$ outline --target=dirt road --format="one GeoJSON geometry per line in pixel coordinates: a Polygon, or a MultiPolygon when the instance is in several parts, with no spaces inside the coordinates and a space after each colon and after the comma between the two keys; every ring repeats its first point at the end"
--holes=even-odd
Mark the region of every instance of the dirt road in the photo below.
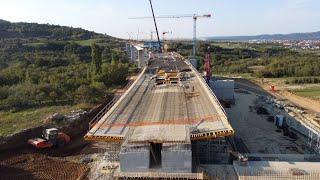
{"type": "Polygon", "coordinates": [[[280,97],[284,97],[294,104],[305,109],[314,112],[312,113],[320,112],[320,102],[318,101],[309,99],[299,96],[296,95],[284,90],[285,91],[281,91],[275,92],[276,96],[280,97]]]}
{"type": "Polygon", "coordinates": [[[248,80],[242,79],[235,79],[236,84],[241,88],[243,88],[259,94],[263,94],[265,95],[267,94],[272,95],[279,99],[285,99],[289,101],[299,107],[303,108],[311,113],[313,113],[320,112],[320,102],[315,100],[313,100],[299,96],[296,95],[289,92],[285,89],[284,89],[280,86],[279,86],[275,88],[279,90],[274,91],[276,92],[270,91],[270,85],[272,84],[266,83],[262,84],[261,82],[254,82],[254,83],[248,80]]]}

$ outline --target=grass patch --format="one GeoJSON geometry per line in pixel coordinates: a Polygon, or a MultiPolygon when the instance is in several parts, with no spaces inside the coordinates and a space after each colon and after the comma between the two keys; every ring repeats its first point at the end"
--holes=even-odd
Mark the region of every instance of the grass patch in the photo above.
{"type": "Polygon", "coordinates": [[[73,41],[76,43],[82,46],[91,46],[91,44],[101,39],[87,39],[89,40],[85,40],[73,41]]]}
{"type": "Polygon", "coordinates": [[[237,73],[233,74],[229,73],[213,73],[212,76],[216,77],[214,76],[220,77],[218,76],[227,77],[239,77],[247,79],[251,79],[256,77],[253,77],[251,73],[237,73]]]}
{"type": "Polygon", "coordinates": [[[320,100],[320,87],[314,87],[310,88],[308,88],[300,89],[292,90],[290,91],[297,95],[300,96],[312,99],[319,100],[320,100]]]}
{"type": "Polygon", "coordinates": [[[313,77],[294,77],[286,79],[285,83],[288,84],[320,84],[320,77],[315,76],[313,77]]]}
{"type": "Polygon", "coordinates": [[[54,113],[58,113],[65,114],[69,113],[71,110],[82,109],[87,109],[91,107],[91,105],[85,104],[78,104],[80,105],[70,106],[58,106],[44,107],[35,109],[31,109],[15,112],[4,111],[0,111],[0,136],[6,136],[11,134],[16,133],[24,129],[38,126],[43,124],[43,119],[54,113]]]}
{"type": "Polygon", "coordinates": [[[28,43],[23,45],[34,47],[39,47],[45,45],[45,43],[43,42],[39,42],[35,43],[28,43]]]}

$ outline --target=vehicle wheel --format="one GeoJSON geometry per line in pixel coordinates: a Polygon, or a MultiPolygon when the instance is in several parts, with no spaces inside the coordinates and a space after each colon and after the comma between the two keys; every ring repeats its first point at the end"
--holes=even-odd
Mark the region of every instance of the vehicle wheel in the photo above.
{"type": "Polygon", "coordinates": [[[65,142],[63,139],[59,139],[57,143],[58,148],[64,147],[66,143],[65,142]]]}

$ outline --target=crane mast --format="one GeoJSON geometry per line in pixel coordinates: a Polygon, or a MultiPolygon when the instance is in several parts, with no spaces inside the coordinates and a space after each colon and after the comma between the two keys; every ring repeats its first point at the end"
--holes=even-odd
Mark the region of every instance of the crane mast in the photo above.
{"type": "MultiPolygon", "coordinates": [[[[192,55],[194,59],[196,56],[197,37],[197,22],[198,18],[211,18],[211,14],[198,15],[196,14],[186,14],[182,15],[168,15],[152,17],[147,16],[143,17],[132,17],[128,19],[147,19],[154,18],[155,21],[155,18],[161,19],[174,18],[178,19],[181,18],[188,18],[192,17],[193,19],[193,46],[192,55]]],[[[159,38],[158,39],[159,41],[159,38]]]]}

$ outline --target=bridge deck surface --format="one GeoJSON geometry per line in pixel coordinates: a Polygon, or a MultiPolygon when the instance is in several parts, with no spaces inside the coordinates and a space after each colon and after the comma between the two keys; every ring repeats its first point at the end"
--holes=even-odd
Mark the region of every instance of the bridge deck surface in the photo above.
{"type": "MultiPolygon", "coordinates": [[[[119,100],[98,122],[88,133],[87,136],[108,137],[125,137],[129,130],[131,129],[128,139],[129,142],[146,142],[150,141],[159,142],[186,142],[190,140],[190,127],[194,126],[198,123],[197,129],[201,132],[229,132],[233,131],[222,108],[216,99],[214,95],[210,94],[208,87],[203,84],[194,70],[190,67],[190,78],[175,85],[155,85],[155,80],[154,75],[150,69],[156,66],[150,62],[149,68],[141,74],[134,84],[124,96],[124,98],[119,100]]],[[[158,61],[165,61],[161,66],[168,64],[172,67],[185,69],[189,67],[184,61],[172,59],[164,60],[159,57],[158,61]],[[174,63],[175,60],[179,63],[174,63]]]]}

